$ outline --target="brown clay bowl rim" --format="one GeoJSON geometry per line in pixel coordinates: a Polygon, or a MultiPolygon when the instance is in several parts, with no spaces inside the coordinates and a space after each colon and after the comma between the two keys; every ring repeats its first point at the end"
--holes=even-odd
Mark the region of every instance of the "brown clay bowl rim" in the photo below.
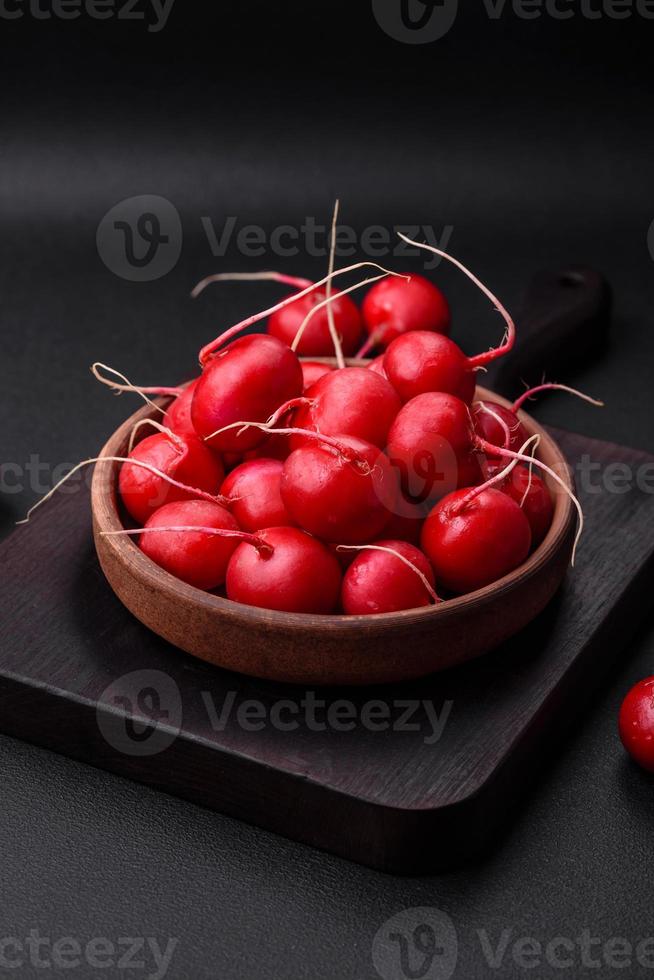
{"type": "MultiPolygon", "coordinates": [[[[543,570],[566,544],[575,515],[572,500],[558,487],[553,494],[554,510],[552,524],[544,540],[522,565],[507,575],[483,588],[456,598],[449,599],[438,605],[387,613],[357,615],[292,613],[246,605],[200,590],[181,581],[152,562],[129,536],[103,536],[118,562],[131,568],[146,585],[181,602],[188,601],[245,626],[280,627],[294,631],[325,629],[345,633],[362,629],[383,629],[398,625],[414,627],[428,622],[433,625],[464,612],[479,609],[510,593],[543,570]]],[[[95,537],[104,531],[117,531],[124,527],[118,511],[116,490],[119,463],[111,462],[109,492],[106,466],[98,465],[94,474],[91,494],[95,537]]],[[[570,468],[561,450],[548,433],[525,412],[520,410],[519,418],[530,435],[537,433],[541,438],[538,456],[554,469],[569,488],[573,488],[570,468]]],[[[122,455],[135,422],[155,416],[153,410],[146,406],[129,418],[114,432],[101,451],[99,458],[122,455]]],[[[488,389],[477,387],[476,399],[491,399],[509,408],[511,403],[488,389]]]]}

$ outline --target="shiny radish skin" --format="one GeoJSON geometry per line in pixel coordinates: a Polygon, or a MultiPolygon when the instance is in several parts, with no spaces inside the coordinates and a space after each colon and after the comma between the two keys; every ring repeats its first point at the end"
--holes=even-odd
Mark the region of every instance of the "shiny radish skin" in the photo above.
{"type": "MultiPolygon", "coordinates": [[[[290,347],[300,327],[313,308],[325,299],[326,295],[324,289],[318,289],[270,315],[268,322],[268,333],[290,347]]],[[[331,304],[336,331],[340,339],[344,356],[351,356],[356,352],[362,333],[362,323],[360,311],[354,302],[347,296],[339,294],[335,289],[331,294],[334,298],[331,304]]],[[[297,347],[297,355],[311,357],[334,356],[334,344],[330,333],[327,307],[323,307],[312,318],[307,325],[297,347]]]]}
{"type": "Polygon", "coordinates": [[[199,378],[193,380],[171,404],[166,411],[163,421],[164,425],[176,434],[183,436],[198,436],[192,421],[191,413],[193,397],[199,378]]]}
{"type": "Polygon", "coordinates": [[[434,501],[460,487],[474,485],[480,482],[482,475],[477,455],[473,451],[473,432],[468,406],[456,396],[438,392],[429,392],[417,396],[402,407],[391,427],[388,438],[387,453],[392,465],[398,472],[403,492],[410,501],[419,504],[429,500],[434,501]]]}
{"type": "Polygon", "coordinates": [[[229,500],[229,509],[242,529],[252,532],[272,527],[292,525],[292,521],[281,498],[280,487],[283,464],[279,459],[261,458],[245,462],[236,467],[225,479],[221,488],[221,495],[229,500]]]}
{"type": "Polygon", "coordinates": [[[472,402],[476,386],[476,374],[466,356],[454,342],[442,334],[419,331],[415,331],[400,336],[390,344],[384,357],[384,369],[390,382],[404,403],[420,394],[437,391],[457,396],[467,403],[472,402]]]}
{"type": "MultiPolygon", "coordinates": [[[[344,613],[348,615],[361,615],[385,613],[417,608],[430,605],[432,600],[420,577],[399,558],[389,552],[362,550],[354,559],[345,573],[341,591],[341,602],[344,613]]],[[[389,548],[397,552],[417,567],[427,579],[433,588],[435,583],[434,574],[428,559],[417,547],[404,541],[390,538],[374,541],[375,546],[389,548]]]]}
{"type": "Polygon", "coordinates": [[[289,347],[274,337],[258,334],[240,338],[221,349],[208,362],[196,387],[192,404],[192,420],[197,433],[219,452],[241,453],[254,448],[265,440],[267,434],[251,426],[242,432],[235,428],[213,436],[217,430],[239,421],[265,422],[284,402],[301,395],[303,388],[302,368],[298,359],[289,347]]]}
{"type": "Polygon", "coordinates": [[[387,379],[387,375],[384,368],[384,353],[375,358],[367,365],[367,369],[372,371],[378,374],[387,379]]]}
{"type": "Polygon", "coordinates": [[[339,436],[341,445],[356,453],[356,462],[346,458],[330,445],[323,445],[316,441],[305,445],[292,452],[284,464],[281,483],[282,499],[292,520],[304,530],[328,543],[355,544],[367,542],[379,535],[396,508],[399,493],[397,477],[387,458],[375,445],[351,437],[339,436]]]}
{"type": "Polygon", "coordinates": [[[303,375],[304,389],[305,392],[316,382],[322,377],[335,369],[329,365],[320,362],[304,361],[301,363],[303,375]]]}
{"type": "Polygon", "coordinates": [[[297,613],[329,614],[335,611],[339,599],[342,576],[339,562],[326,546],[300,529],[289,527],[263,529],[257,536],[272,547],[272,555],[245,543],[238,545],[229,563],[226,579],[226,589],[228,598],[239,603],[274,610],[297,613]]]}
{"type": "Polygon", "coordinates": [[[472,416],[474,428],[477,435],[494,445],[504,447],[506,442],[506,433],[503,427],[490,412],[494,413],[502,419],[509,431],[509,442],[506,447],[513,451],[519,451],[528,438],[527,432],[515,413],[511,410],[495,402],[486,400],[477,402],[472,407],[472,416]]]}
{"type": "Polygon", "coordinates": [[[635,684],[627,694],[620,708],[618,725],[620,738],[625,749],[634,761],[646,771],[654,773],[654,677],[648,677],[635,684]]]}
{"type": "MultiPolygon", "coordinates": [[[[495,488],[507,494],[520,506],[528,521],[532,532],[532,549],[537,547],[545,538],[552,523],[554,512],[554,506],[551,494],[542,478],[533,470],[530,477],[528,467],[519,463],[500,483],[494,484],[495,488]]],[[[489,461],[485,468],[487,477],[495,476],[506,467],[505,463],[489,461]]]]}
{"type": "Polygon", "coordinates": [[[228,564],[233,553],[241,542],[237,537],[221,536],[199,531],[162,531],[158,533],[150,529],[160,527],[206,527],[234,531],[239,531],[238,523],[225,507],[202,500],[190,500],[166,504],[155,512],[144,525],[149,531],[139,536],[139,546],[145,555],[170,574],[192,586],[208,592],[224,584],[228,564]]]}
{"type": "MultiPolygon", "coordinates": [[[[318,380],[305,394],[312,404],[297,409],[293,416],[293,426],[317,431],[324,435],[347,435],[369,442],[381,449],[385,447],[389,430],[402,404],[393,388],[385,378],[365,368],[347,367],[329,373],[318,380]]],[[[291,437],[291,446],[296,449],[307,441],[299,435],[291,437]]]]}
{"type": "Polygon", "coordinates": [[[392,277],[379,282],[368,291],[362,305],[362,315],[365,328],[375,345],[385,348],[400,335],[413,331],[425,331],[449,334],[451,319],[450,308],[444,295],[433,283],[419,275],[412,275],[408,278],[392,277]]]}
{"type": "MultiPolygon", "coordinates": [[[[146,463],[189,487],[217,495],[224,477],[224,468],[219,458],[196,437],[175,436],[175,441],[165,433],[157,433],[140,441],[130,453],[129,457],[146,463]]],[[[118,486],[120,498],[132,518],[139,524],[144,524],[153,512],[170,502],[193,499],[193,494],[171,485],[145,468],[124,463],[119,473],[118,486]]]]}
{"type": "Polygon", "coordinates": [[[528,521],[517,503],[506,494],[493,488],[487,488],[462,508],[461,503],[470,490],[466,489],[456,491],[441,500],[428,515],[422,530],[421,547],[431,562],[438,584],[455,594],[467,594],[495,582],[521,565],[528,556],[531,548],[531,532],[528,521]]]}

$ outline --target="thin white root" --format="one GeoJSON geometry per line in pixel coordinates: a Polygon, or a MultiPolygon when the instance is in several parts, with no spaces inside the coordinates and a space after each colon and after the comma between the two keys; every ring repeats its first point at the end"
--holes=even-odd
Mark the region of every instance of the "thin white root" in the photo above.
{"type": "MultiPolygon", "coordinates": [[[[332,302],[340,296],[346,295],[362,287],[378,281],[387,277],[386,274],[363,280],[341,291],[335,296],[330,296],[313,306],[300,326],[291,345],[291,350],[296,351],[308,324],[315,314],[321,309],[325,307],[330,311],[332,302]]],[[[342,363],[338,362],[338,367],[344,367],[345,363],[342,357],[342,349],[341,356],[342,363]]]]}
{"type": "MultiPolygon", "coordinates": [[[[532,461],[528,467],[528,472],[529,476],[527,485],[520,502],[520,508],[524,507],[525,502],[530,492],[532,486],[534,465],[536,452],[541,441],[540,436],[537,436],[537,440],[534,444],[532,452],[528,455],[532,455],[532,461]]],[[[521,452],[526,452],[527,442],[521,449],[521,452]]]]}
{"type": "Polygon", "coordinates": [[[477,438],[477,444],[482,450],[499,455],[503,455],[521,462],[537,466],[549,475],[563,490],[570,498],[577,511],[579,519],[578,526],[574,542],[571,563],[574,567],[579,542],[584,526],[584,515],[580,502],[572,490],[568,487],[563,479],[549,466],[533,457],[504,448],[495,446],[483,439],[477,438]]]}
{"type": "Polygon", "coordinates": [[[272,281],[302,289],[312,285],[310,280],[303,278],[290,276],[274,271],[262,271],[255,273],[221,273],[209,275],[196,284],[190,294],[193,299],[197,298],[207,286],[213,283],[236,281],[272,281]]]}
{"type": "Polygon", "coordinates": [[[148,393],[179,396],[179,388],[149,388],[136,386],[122,373],[100,362],[94,362],[90,369],[94,377],[102,384],[112,389],[117,396],[125,392],[133,392],[137,394],[151,407],[162,414],[165,414],[165,409],[158,405],[148,397],[148,393]],[[119,378],[123,384],[102,376],[100,370],[109,372],[119,378]]]}
{"type": "Polygon", "coordinates": [[[197,488],[190,487],[174,479],[155,467],[143,461],[127,457],[109,456],[89,458],[77,464],[38,501],[29,509],[25,517],[21,520],[16,522],[17,525],[27,524],[35,511],[49,500],[63,484],[67,482],[72,476],[86,466],[101,462],[117,462],[138,466],[147,470],[171,485],[203,499],[216,503],[223,503],[225,499],[218,495],[212,495],[197,488]]]}
{"type": "Polygon", "coordinates": [[[275,305],[249,317],[229,328],[202,349],[199,356],[202,367],[214,352],[242,331],[289,305],[330,281],[336,277],[356,270],[363,267],[371,267],[379,270],[386,275],[392,275],[404,278],[411,278],[391,271],[374,262],[362,261],[336,271],[304,289],[288,297],[275,305]]]}
{"type": "Polygon", "coordinates": [[[372,550],[390,554],[397,558],[413,571],[420,579],[432,601],[437,604],[443,601],[437,594],[424,574],[414,563],[394,549],[385,546],[375,545],[338,545],[336,551],[353,551],[372,550]]]}
{"type": "Polygon", "coordinates": [[[151,419],[143,419],[133,425],[128,446],[128,453],[131,453],[134,446],[135,439],[138,432],[143,426],[151,426],[160,432],[168,436],[173,444],[183,452],[185,448],[183,442],[171,429],[151,419]]]}
{"type": "MultiPolygon", "coordinates": [[[[328,279],[325,292],[326,296],[328,324],[333,345],[338,368],[340,369],[345,367],[345,362],[342,349],[341,341],[336,328],[333,309],[331,302],[332,290],[332,278],[334,271],[336,236],[336,229],[340,203],[339,199],[336,199],[333,215],[331,230],[329,259],[328,272],[328,279]]],[[[300,328],[303,332],[306,322],[300,328]]]]}
{"type": "Polygon", "coordinates": [[[475,406],[495,419],[495,420],[501,427],[504,434],[505,442],[505,447],[508,448],[510,444],[510,431],[507,422],[484,402],[476,402],[475,406]]]}
{"type": "Polygon", "coordinates": [[[571,387],[562,384],[554,383],[543,383],[527,390],[515,401],[512,407],[512,411],[516,412],[520,410],[524,403],[540,392],[548,390],[557,390],[567,392],[596,407],[605,407],[605,403],[571,387]]]}
{"type": "Polygon", "coordinates": [[[444,251],[428,244],[415,241],[409,238],[402,233],[398,232],[399,237],[408,244],[431,252],[445,259],[454,265],[468,277],[484,294],[493,304],[497,310],[505,320],[506,328],[504,337],[500,346],[478,355],[469,359],[470,365],[474,367],[482,366],[500,356],[509,352],[515,343],[515,324],[511,316],[500,301],[480,279],[458,260],[444,251]]]}
{"type": "MultiPolygon", "coordinates": [[[[510,463],[503,469],[480,485],[472,489],[467,495],[454,505],[453,510],[459,511],[465,509],[466,506],[484,491],[503,481],[506,477],[510,475],[514,469],[518,465],[519,459],[512,459],[510,463]]],[[[534,453],[540,441],[540,437],[537,433],[528,438],[519,451],[524,454],[532,442],[534,443],[534,453]]]]}

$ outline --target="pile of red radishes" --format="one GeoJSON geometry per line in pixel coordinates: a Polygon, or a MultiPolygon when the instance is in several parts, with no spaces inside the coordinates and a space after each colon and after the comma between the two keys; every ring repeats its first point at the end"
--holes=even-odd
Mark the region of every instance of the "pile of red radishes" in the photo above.
{"type": "MultiPolygon", "coordinates": [[[[475,401],[477,372],[494,359],[509,353],[516,337],[512,319],[493,294],[454,258],[431,248],[456,265],[490,298],[507,323],[502,345],[470,358],[448,336],[451,312],[441,291],[420,275],[401,276],[381,270],[359,309],[348,295],[356,286],[337,293],[332,279],[370,262],[333,272],[318,284],[266,272],[252,277],[291,284],[293,292],[275,306],[234,326],[200,351],[201,375],[180,388],[141,388],[108,380],[94,364],[95,376],[116,389],[173,397],[159,416],[136,427],[127,456],[120,458],[119,499],[135,526],[117,532],[136,536],[141,551],[164,570],[191,585],[252,606],[298,613],[363,615],[423,607],[484,587],[519,567],[547,534],[554,513],[551,491],[533,469],[537,467],[566,489],[564,480],[537,459],[538,436],[528,436],[517,415],[526,393],[510,410],[494,401],[475,401]],[[345,366],[344,357],[373,351],[378,355],[363,366],[345,366]],[[267,333],[240,335],[244,329],[267,318],[267,333]],[[309,359],[331,356],[332,364],[309,359]]],[[[196,295],[211,280],[242,277],[214,276],[198,285],[196,295]]]]}

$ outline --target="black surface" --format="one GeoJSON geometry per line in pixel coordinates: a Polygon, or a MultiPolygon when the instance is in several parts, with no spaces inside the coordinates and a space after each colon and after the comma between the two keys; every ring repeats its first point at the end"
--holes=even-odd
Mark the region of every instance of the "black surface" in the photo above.
{"type": "MultiPolygon", "coordinates": [[[[651,21],[519,19],[510,14],[491,22],[478,4],[462,10],[450,34],[433,46],[400,46],[378,30],[367,3],[220,3],[213,21],[204,3],[178,0],[166,30],[151,36],[136,22],[0,22],[3,83],[1,312],[3,375],[0,397],[3,458],[22,464],[35,452],[51,467],[92,454],[127,411],[87,376],[88,364],[98,356],[145,381],[173,380],[194,368],[194,347],[253,306],[247,289],[233,285],[192,305],[186,293],[197,277],[214,268],[198,219],[208,213],[220,225],[226,212],[271,228],[310,214],[327,221],[336,192],[343,198],[343,219],[360,230],[370,222],[453,224],[450,246],[514,306],[534,269],[575,261],[605,271],[617,297],[613,341],[606,357],[575,373],[577,384],[607,400],[604,413],[553,397],[536,409],[540,419],[646,450],[653,442],[652,394],[654,275],[646,237],[652,218],[651,21]],[[96,256],[95,235],[100,218],[114,202],[143,192],[162,194],[176,203],[184,223],[185,247],[174,273],[153,283],[133,284],[114,277],[96,256]]],[[[25,936],[32,927],[49,936],[175,935],[181,940],[168,977],[365,978],[376,976],[371,957],[372,936],[391,914],[411,906],[437,906],[454,917],[461,943],[457,977],[645,976],[645,969],[520,967],[512,960],[493,972],[482,955],[476,930],[548,939],[582,933],[636,940],[652,933],[652,781],[625,762],[615,731],[616,710],[630,682],[654,672],[654,638],[648,629],[630,651],[589,714],[581,714],[564,752],[548,767],[505,841],[490,859],[466,871],[414,881],[386,878],[11,740],[0,740],[4,792],[0,818],[3,860],[0,934],[25,936]]],[[[453,270],[438,272],[455,308],[456,334],[471,352],[493,343],[499,321],[453,270]]],[[[5,531],[36,493],[2,495],[0,517],[5,531]]],[[[325,264],[301,255],[279,264],[309,275],[325,264]]],[[[232,267],[257,268],[272,263],[230,254],[232,267]]],[[[23,967],[14,976],[44,976],[43,969],[23,967]]],[[[276,287],[261,286],[261,303],[278,294],[276,287]]]]}
{"type": "Polygon", "coordinates": [[[401,875],[460,867],[488,851],[530,785],[547,750],[568,732],[571,711],[586,704],[643,620],[654,571],[654,496],[632,486],[629,493],[610,493],[606,479],[612,468],[623,467],[635,475],[648,469],[654,490],[654,457],[554,429],[553,434],[575,474],[586,523],[583,549],[554,600],[528,627],[482,659],[416,681],[360,688],[283,685],[220,670],[186,655],[144,627],[122,606],[107,584],[91,546],[89,494],[59,495],[0,546],[0,559],[12,572],[13,581],[0,598],[0,730],[354,861],[401,875]],[[604,477],[604,490],[592,493],[582,472],[588,458],[604,477]],[[16,615],[28,594],[40,597],[26,619],[16,615]],[[387,717],[369,722],[371,706],[381,705],[387,717]],[[253,725],[244,714],[253,704],[258,713],[253,725]],[[55,576],[51,568],[53,554],[61,562],[55,576]]]}

